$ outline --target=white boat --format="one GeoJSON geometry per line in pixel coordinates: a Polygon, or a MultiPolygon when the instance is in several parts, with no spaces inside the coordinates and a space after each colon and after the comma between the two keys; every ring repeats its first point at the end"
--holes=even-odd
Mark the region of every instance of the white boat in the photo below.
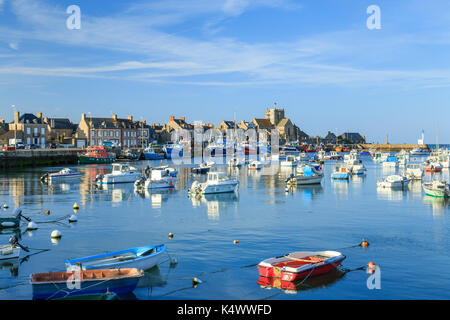
{"type": "Polygon", "coordinates": [[[224,172],[210,172],[207,177],[207,181],[204,183],[200,183],[197,181],[193,182],[189,191],[190,194],[210,194],[219,193],[236,192],[238,191],[239,183],[238,181],[231,178],[224,172]]]}
{"type": "Polygon", "coordinates": [[[366,169],[361,160],[359,154],[355,151],[351,151],[350,154],[345,155],[344,158],[344,163],[345,165],[348,169],[350,174],[355,175],[361,175],[365,174],[366,170],[366,169]]]}
{"type": "Polygon", "coordinates": [[[377,186],[380,188],[394,188],[392,189],[399,188],[403,188],[407,187],[411,180],[409,178],[405,176],[395,175],[391,175],[377,182],[377,186]]]}
{"type": "Polygon", "coordinates": [[[389,157],[392,155],[388,152],[375,152],[373,156],[373,161],[378,163],[382,163],[387,161],[388,157],[389,157]]]}
{"type": "Polygon", "coordinates": [[[399,166],[399,164],[398,160],[396,156],[388,156],[385,162],[384,160],[382,163],[383,168],[384,167],[389,167],[394,168],[399,166]]]}
{"type": "Polygon", "coordinates": [[[420,164],[407,164],[406,167],[405,175],[411,179],[414,180],[422,180],[423,175],[424,171],[421,166],[420,164]]]}
{"type": "Polygon", "coordinates": [[[423,188],[426,195],[434,197],[441,197],[446,198],[450,197],[450,186],[446,181],[442,181],[436,180],[431,182],[427,182],[423,184],[423,188]]]}
{"type": "Polygon", "coordinates": [[[72,169],[68,168],[64,168],[58,172],[44,174],[40,179],[41,181],[46,182],[65,181],[65,180],[76,179],[80,178],[82,175],[81,173],[72,169]]]}
{"type": "Polygon", "coordinates": [[[342,158],[342,157],[339,153],[335,151],[331,151],[329,155],[325,155],[324,158],[324,160],[341,160],[342,158]]]}
{"type": "Polygon", "coordinates": [[[163,170],[151,170],[150,176],[146,177],[141,177],[140,179],[136,180],[134,184],[136,189],[153,189],[170,188],[174,188],[177,178],[178,177],[171,176],[167,174],[167,171],[163,170]]]}
{"type": "Polygon", "coordinates": [[[96,182],[100,184],[106,184],[127,183],[132,183],[142,176],[140,172],[134,167],[130,166],[126,164],[113,164],[111,173],[104,175],[99,174],[96,178],[96,182]]]}
{"type": "Polygon", "coordinates": [[[321,161],[325,160],[326,152],[322,149],[318,151],[317,154],[317,159],[321,161]]]}
{"type": "Polygon", "coordinates": [[[400,166],[405,166],[410,160],[410,153],[405,150],[401,150],[398,154],[397,156],[398,162],[400,166]]]}
{"type": "Polygon", "coordinates": [[[281,167],[287,167],[292,168],[297,166],[297,160],[295,156],[291,155],[287,155],[285,160],[281,161],[280,164],[281,167]]]}
{"type": "Polygon", "coordinates": [[[259,161],[255,160],[255,161],[250,162],[249,166],[249,170],[259,170],[263,167],[263,163],[259,161]]]}
{"type": "Polygon", "coordinates": [[[443,168],[442,164],[435,158],[431,158],[427,160],[426,160],[424,164],[424,168],[426,172],[441,172],[443,168]]]}
{"type": "Polygon", "coordinates": [[[306,165],[302,165],[296,168],[295,176],[293,173],[286,181],[287,186],[306,185],[316,184],[320,184],[324,176],[323,172],[315,169],[314,167],[306,165]]]}
{"type": "Polygon", "coordinates": [[[409,154],[417,156],[428,155],[429,153],[430,152],[426,150],[418,147],[419,148],[415,148],[409,152],[411,153],[409,154]]]}
{"type": "Polygon", "coordinates": [[[308,153],[302,152],[297,156],[297,160],[300,161],[307,161],[309,160],[309,156],[306,154],[308,153]]]}
{"type": "Polygon", "coordinates": [[[441,163],[442,167],[447,169],[450,168],[450,155],[444,154],[440,154],[438,158],[439,163],[441,163]]]}
{"type": "Polygon", "coordinates": [[[20,246],[9,244],[7,245],[0,245],[0,260],[4,260],[15,259],[19,258],[21,250],[20,246]]]}

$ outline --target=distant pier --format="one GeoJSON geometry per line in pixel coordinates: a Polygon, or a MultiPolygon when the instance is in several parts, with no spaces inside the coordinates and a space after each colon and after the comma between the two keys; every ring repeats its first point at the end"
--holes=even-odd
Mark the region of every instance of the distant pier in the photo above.
{"type": "Polygon", "coordinates": [[[410,151],[416,148],[420,148],[425,150],[429,150],[429,148],[427,145],[409,144],[360,144],[356,146],[358,149],[367,150],[373,149],[384,152],[398,152],[402,150],[410,151]]]}
{"type": "Polygon", "coordinates": [[[47,166],[65,164],[78,164],[78,153],[83,150],[76,148],[65,149],[67,148],[62,149],[41,149],[27,150],[5,151],[0,151],[0,170],[11,168],[24,167],[47,166]]]}

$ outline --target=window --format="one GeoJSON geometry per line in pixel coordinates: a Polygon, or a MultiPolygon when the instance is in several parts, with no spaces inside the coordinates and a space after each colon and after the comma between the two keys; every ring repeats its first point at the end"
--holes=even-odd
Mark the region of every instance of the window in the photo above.
{"type": "Polygon", "coordinates": [[[116,131],[116,137],[119,137],[119,131],[116,131]]]}
{"type": "Polygon", "coordinates": [[[26,132],[28,133],[26,134],[31,134],[31,130],[28,126],[26,132]]]}
{"type": "Polygon", "coordinates": [[[44,135],[45,133],[45,128],[41,128],[41,134],[44,135]]]}
{"type": "Polygon", "coordinates": [[[36,126],[34,129],[34,133],[37,134],[38,133],[38,129],[36,126]]]}
{"type": "Polygon", "coordinates": [[[94,137],[95,137],[95,131],[93,130],[91,130],[91,136],[94,137]]]}
{"type": "Polygon", "coordinates": [[[110,132],[110,136],[113,137],[114,135],[112,129],[110,132]]]}

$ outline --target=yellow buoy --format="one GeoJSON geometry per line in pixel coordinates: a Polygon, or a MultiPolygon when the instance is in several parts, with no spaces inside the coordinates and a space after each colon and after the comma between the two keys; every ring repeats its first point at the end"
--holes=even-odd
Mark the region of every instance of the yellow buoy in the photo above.
{"type": "Polygon", "coordinates": [[[168,234],[169,238],[173,238],[174,237],[173,233],[170,233],[168,234]]]}
{"type": "Polygon", "coordinates": [[[76,203],[74,203],[73,208],[74,210],[78,210],[79,209],[79,205],[76,203]]]}

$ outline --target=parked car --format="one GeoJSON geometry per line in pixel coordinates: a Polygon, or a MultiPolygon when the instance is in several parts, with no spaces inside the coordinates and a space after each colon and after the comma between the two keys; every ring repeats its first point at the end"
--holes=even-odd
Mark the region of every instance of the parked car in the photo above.
{"type": "Polygon", "coordinates": [[[15,151],[15,146],[5,146],[1,149],[4,151],[15,151]]]}
{"type": "Polygon", "coordinates": [[[15,145],[16,149],[25,149],[25,144],[24,146],[23,142],[17,142],[16,147],[15,145]]]}
{"type": "Polygon", "coordinates": [[[55,149],[57,148],[57,145],[54,143],[50,143],[48,146],[48,148],[55,149]]]}

